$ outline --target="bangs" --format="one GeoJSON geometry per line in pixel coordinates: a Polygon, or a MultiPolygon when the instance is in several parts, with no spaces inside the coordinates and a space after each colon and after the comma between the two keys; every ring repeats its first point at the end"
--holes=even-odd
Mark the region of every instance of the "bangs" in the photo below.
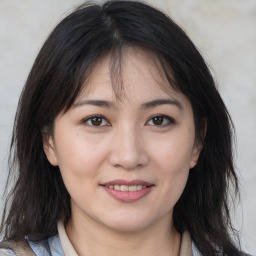
{"type": "Polygon", "coordinates": [[[109,58],[109,74],[113,92],[116,100],[121,101],[128,98],[127,97],[125,88],[125,84],[123,72],[125,67],[124,65],[125,59],[129,51],[134,51],[146,56],[146,57],[153,68],[157,71],[156,74],[150,73],[151,77],[155,82],[166,94],[171,95],[175,91],[180,91],[180,90],[175,82],[174,75],[170,67],[167,63],[163,56],[156,52],[148,48],[134,45],[119,45],[114,47],[109,51],[102,54],[90,63],[86,63],[86,60],[81,66],[78,72],[78,76],[74,77],[74,81],[73,88],[75,88],[66,94],[71,96],[67,99],[67,103],[64,107],[64,113],[70,109],[76,100],[83,91],[88,91],[93,88],[93,84],[89,82],[91,77],[92,73],[97,72],[97,65],[105,58],[109,58]]]}

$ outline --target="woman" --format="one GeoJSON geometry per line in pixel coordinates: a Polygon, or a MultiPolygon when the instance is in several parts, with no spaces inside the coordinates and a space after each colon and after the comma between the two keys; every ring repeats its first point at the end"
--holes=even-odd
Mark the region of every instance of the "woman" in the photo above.
{"type": "Polygon", "coordinates": [[[17,241],[2,244],[3,255],[14,255],[15,247],[22,250],[20,242],[27,243],[36,255],[161,255],[201,255],[205,256],[222,255],[242,255],[237,241],[233,241],[232,226],[229,214],[228,189],[232,184],[238,193],[238,182],[232,160],[232,123],[207,66],[196,48],[184,32],[167,16],[154,8],[138,2],[126,1],[109,1],[101,6],[96,4],[83,5],[60,22],[46,41],[34,63],[21,96],[17,112],[13,135],[10,173],[17,171],[17,180],[6,204],[1,229],[5,241],[17,241]]]}

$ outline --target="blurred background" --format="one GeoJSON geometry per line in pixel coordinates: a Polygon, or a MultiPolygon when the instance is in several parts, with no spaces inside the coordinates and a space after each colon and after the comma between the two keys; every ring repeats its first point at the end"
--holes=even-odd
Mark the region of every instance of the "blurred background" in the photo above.
{"type": "MultiPolygon", "coordinates": [[[[185,31],[196,45],[210,66],[218,85],[221,94],[231,114],[235,125],[237,136],[237,147],[236,164],[239,171],[239,177],[241,181],[241,201],[236,205],[233,216],[236,228],[240,231],[244,250],[251,254],[256,255],[256,144],[256,0],[148,0],[147,2],[159,8],[169,14],[185,31]]],[[[39,50],[47,36],[56,24],[60,20],[76,6],[84,1],[77,0],[0,0],[0,192],[2,196],[7,175],[7,161],[12,127],[19,96],[29,71],[39,50]]],[[[3,209],[3,198],[0,196],[0,217],[3,209]]]]}

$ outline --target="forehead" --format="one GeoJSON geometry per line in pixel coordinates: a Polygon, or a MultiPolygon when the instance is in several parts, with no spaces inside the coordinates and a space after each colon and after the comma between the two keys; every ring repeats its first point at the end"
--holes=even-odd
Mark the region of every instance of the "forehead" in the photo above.
{"type": "Polygon", "coordinates": [[[104,98],[118,100],[144,100],[142,99],[148,100],[157,98],[182,97],[186,97],[179,92],[169,83],[164,72],[161,64],[159,60],[153,52],[137,47],[126,47],[116,54],[107,54],[100,58],[95,64],[90,74],[84,83],[82,91],[77,98],[76,102],[83,98],[104,98]]]}

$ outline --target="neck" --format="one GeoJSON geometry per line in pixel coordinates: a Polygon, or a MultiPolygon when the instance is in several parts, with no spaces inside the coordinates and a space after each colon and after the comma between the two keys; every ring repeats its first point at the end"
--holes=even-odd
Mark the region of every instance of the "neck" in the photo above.
{"type": "Polygon", "coordinates": [[[67,234],[76,252],[81,256],[99,256],[97,255],[106,256],[118,256],[121,254],[122,256],[139,255],[156,256],[154,255],[165,256],[178,256],[179,254],[181,237],[174,227],[170,217],[170,215],[166,216],[157,223],[145,229],[137,231],[128,231],[113,230],[93,220],[86,218],[80,219],[76,217],[72,216],[66,227],[67,234]]]}

